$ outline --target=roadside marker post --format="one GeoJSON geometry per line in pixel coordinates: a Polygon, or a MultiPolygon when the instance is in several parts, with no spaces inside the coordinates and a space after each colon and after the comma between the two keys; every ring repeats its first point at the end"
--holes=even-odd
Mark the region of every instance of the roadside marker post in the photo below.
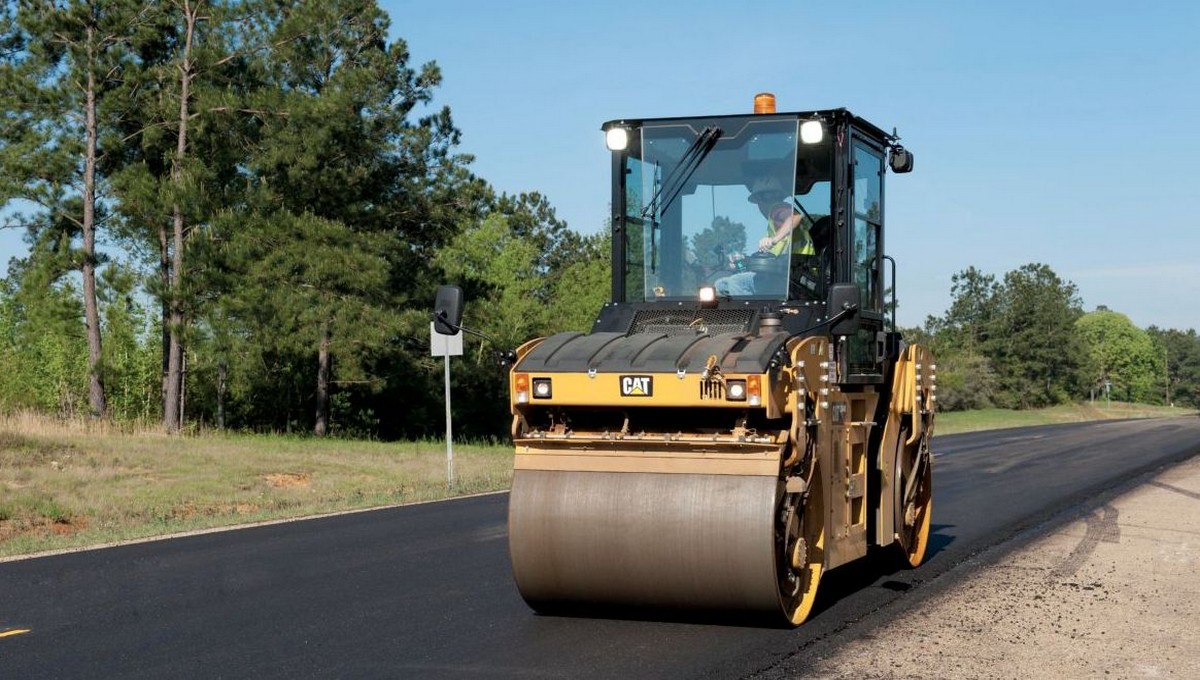
{"type": "Polygon", "coordinates": [[[430,336],[431,356],[442,356],[444,360],[444,383],[446,431],[447,465],[447,480],[448,488],[453,489],[454,483],[452,437],[451,397],[450,386],[450,357],[463,355],[463,334],[461,330],[453,335],[444,335],[436,332],[434,322],[430,322],[430,336]]]}

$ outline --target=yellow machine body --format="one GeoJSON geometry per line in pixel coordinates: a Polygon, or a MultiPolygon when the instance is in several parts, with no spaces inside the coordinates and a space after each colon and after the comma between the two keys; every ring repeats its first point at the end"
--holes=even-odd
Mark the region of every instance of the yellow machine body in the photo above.
{"type": "Polygon", "coordinates": [[[845,392],[839,389],[829,340],[822,337],[793,338],[784,345],[789,365],[760,374],[647,374],[654,391],[648,396],[622,396],[619,374],[524,372],[519,360],[510,377],[512,392],[525,403],[514,403],[513,437],[516,449],[510,512],[510,543],[514,572],[523,597],[535,608],[590,605],[761,612],[797,625],[808,616],[821,573],[867,554],[868,546],[899,543],[911,565],[920,564],[927,540],[931,507],[927,473],[914,503],[904,503],[903,472],[896,464],[930,466],[927,445],[931,433],[935,370],[927,351],[911,346],[897,363],[884,423],[873,422],[881,394],[871,388],[845,392]],[[757,378],[761,387],[758,407],[704,396],[723,391],[714,384],[757,378]],[[607,427],[577,427],[570,413],[576,408],[613,410],[607,427]],[[536,399],[516,382],[551,381],[550,397],[536,399]],[[661,421],[656,414],[674,407],[695,415],[691,424],[680,424],[681,412],[661,421]],[[751,428],[748,410],[757,410],[777,428],[751,428]],[[883,426],[876,450],[870,450],[872,429],[883,426]]]}

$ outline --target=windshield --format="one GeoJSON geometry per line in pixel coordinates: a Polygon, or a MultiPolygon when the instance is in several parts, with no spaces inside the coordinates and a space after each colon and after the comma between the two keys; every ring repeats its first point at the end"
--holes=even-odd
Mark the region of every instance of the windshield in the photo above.
{"type": "Polygon", "coordinates": [[[824,299],[824,248],[831,202],[830,186],[831,148],[828,140],[814,145],[800,144],[797,118],[745,117],[647,123],[632,138],[625,165],[627,236],[626,240],[625,301],[694,300],[701,285],[714,285],[721,299],[824,299]]]}

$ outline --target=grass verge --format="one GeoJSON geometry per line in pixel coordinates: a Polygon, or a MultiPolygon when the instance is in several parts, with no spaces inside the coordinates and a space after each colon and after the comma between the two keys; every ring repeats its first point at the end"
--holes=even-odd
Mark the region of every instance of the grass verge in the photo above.
{"type": "Polygon", "coordinates": [[[937,413],[935,434],[950,434],[963,432],[1113,419],[1150,418],[1184,416],[1196,416],[1198,411],[1187,409],[1115,402],[1108,404],[1101,402],[1086,402],[1025,411],[1013,411],[1001,409],[988,409],[973,411],[937,413]]]}
{"type": "Polygon", "coordinates": [[[448,489],[445,442],[380,443],[276,436],[208,435],[201,437],[170,437],[156,433],[109,431],[105,426],[59,425],[25,415],[18,420],[0,418],[0,557],[136,539],[185,531],[420,501],[505,489],[511,482],[511,446],[454,445],[455,489],[448,489]]]}

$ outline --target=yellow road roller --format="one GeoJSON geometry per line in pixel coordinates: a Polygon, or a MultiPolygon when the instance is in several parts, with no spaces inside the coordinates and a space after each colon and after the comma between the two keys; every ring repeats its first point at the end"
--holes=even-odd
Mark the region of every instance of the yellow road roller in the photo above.
{"type": "Polygon", "coordinates": [[[581,606],[760,613],[784,625],[799,625],[810,615],[823,573],[885,547],[914,568],[924,559],[930,527],[932,494],[932,436],[936,396],[936,366],[929,350],[905,342],[895,328],[895,265],[885,254],[884,174],[911,172],[914,156],[891,134],[844,109],[776,113],[773,95],[761,94],[751,115],[612,120],[601,127],[611,155],[612,295],[587,332],[564,332],[519,346],[509,374],[516,460],[509,509],[509,545],[516,586],[533,610],[555,611],[581,606]]]}

